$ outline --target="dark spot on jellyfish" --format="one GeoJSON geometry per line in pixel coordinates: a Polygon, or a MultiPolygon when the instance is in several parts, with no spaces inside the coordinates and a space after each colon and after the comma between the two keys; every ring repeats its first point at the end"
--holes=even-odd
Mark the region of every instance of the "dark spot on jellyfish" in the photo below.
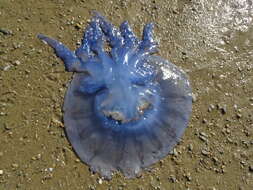
{"type": "Polygon", "coordinates": [[[128,178],[136,177],[144,169],[168,155],[172,149],[178,142],[188,124],[192,107],[192,95],[190,85],[186,74],[172,63],[154,55],[157,51],[157,44],[153,36],[153,23],[146,24],[143,30],[142,40],[137,38],[127,22],[123,22],[118,29],[96,11],[90,22],[85,30],[81,45],[73,52],[61,43],[40,33],[37,37],[53,48],[56,54],[64,63],[66,71],[75,73],[64,98],[64,122],[66,133],[70,142],[79,158],[88,165],[93,172],[98,172],[102,176],[109,179],[115,171],[120,171],[128,178]],[[105,44],[109,44],[109,48],[105,49],[105,44]]]}

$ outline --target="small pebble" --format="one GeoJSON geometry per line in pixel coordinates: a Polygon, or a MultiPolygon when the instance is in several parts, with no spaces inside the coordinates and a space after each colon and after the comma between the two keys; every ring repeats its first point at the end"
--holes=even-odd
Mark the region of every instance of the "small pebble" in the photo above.
{"type": "Polygon", "coordinates": [[[178,12],[177,8],[173,8],[172,10],[173,14],[179,14],[179,10],[178,12]]]}
{"type": "Polygon", "coordinates": [[[201,151],[202,155],[207,156],[209,155],[209,152],[205,150],[203,150],[201,151]]]}
{"type": "Polygon", "coordinates": [[[103,181],[100,177],[98,180],[99,185],[100,184],[104,183],[103,182],[103,181]]]}
{"type": "Polygon", "coordinates": [[[11,130],[11,127],[5,123],[4,124],[4,129],[7,130],[11,130]]]}
{"type": "Polygon", "coordinates": [[[253,165],[249,166],[249,171],[252,172],[253,172],[253,165]]]}
{"type": "Polygon", "coordinates": [[[221,84],[217,84],[217,88],[220,90],[222,90],[222,85],[221,84]]]}
{"type": "Polygon", "coordinates": [[[78,22],[75,26],[75,27],[77,30],[82,29],[82,25],[79,23],[78,22]]]}
{"type": "Polygon", "coordinates": [[[51,123],[52,124],[58,127],[62,127],[63,129],[64,126],[62,122],[55,118],[52,118],[51,123]]]}
{"type": "Polygon", "coordinates": [[[172,152],[172,155],[177,156],[178,156],[178,153],[175,147],[172,152]]]}
{"type": "Polygon", "coordinates": [[[218,163],[219,162],[218,158],[214,157],[212,158],[215,163],[218,163]]]}
{"type": "Polygon", "coordinates": [[[192,102],[196,102],[197,100],[197,95],[193,93],[192,94],[192,102]]]}
{"type": "Polygon", "coordinates": [[[0,175],[3,175],[4,171],[3,173],[3,170],[0,170],[0,175]]]}
{"type": "Polygon", "coordinates": [[[202,121],[202,123],[206,124],[207,123],[207,119],[204,118],[202,121]]]}
{"type": "Polygon", "coordinates": [[[81,162],[80,159],[76,159],[75,161],[76,163],[80,163],[81,162]]]}
{"type": "Polygon", "coordinates": [[[193,145],[191,144],[189,144],[188,149],[190,151],[194,150],[193,149],[193,145]]]}
{"type": "Polygon", "coordinates": [[[236,116],[239,120],[242,116],[241,114],[237,113],[236,116]]]}
{"type": "Polygon", "coordinates": [[[168,178],[169,180],[170,181],[173,183],[177,182],[177,180],[175,176],[172,175],[168,178]]]}
{"type": "Polygon", "coordinates": [[[13,168],[18,168],[20,166],[18,164],[14,163],[12,165],[13,168]]]}
{"type": "Polygon", "coordinates": [[[224,105],[217,104],[217,109],[221,111],[222,114],[226,114],[227,112],[227,107],[228,106],[224,105]]]}
{"type": "Polygon", "coordinates": [[[212,104],[210,104],[208,108],[208,112],[211,112],[214,108],[215,110],[215,106],[212,104]]]}
{"type": "Polygon", "coordinates": [[[10,31],[5,29],[1,29],[0,27],[0,33],[1,33],[5,35],[11,35],[13,33],[10,31]]]}
{"type": "Polygon", "coordinates": [[[227,112],[226,106],[225,106],[220,109],[222,114],[226,114],[227,112]]]}
{"type": "Polygon", "coordinates": [[[3,66],[2,70],[5,71],[9,70],[11,67],[12,66],[8,65],[4,67],[3,66]]]}
{"type": "Polygon", "coordinates": [[[2,112],[0,112],[0,116],[3,116],[8,115],[6,113],[2,112]]]}
{"type": "Polygon", "coordinates": [[[190,173],[187,173],[185,176],[187,180],[188,181],[192,181],[192,178],[190,173]]]}
{"type": "Polygon", "coordinates": [[[200,135],[204,137],[208,137],[208,135],[206,133],[202,132],[200,132],[200,135]]]}
{"type": "Polygon", "coordinates": [[[26,69],[25,72],[25,74],[29,74],[30,72],[30,71],[26,69]]]}
{"type": "Polygon", "coordinates": [[[208,141],[206,137],[202,136],[199,136],[199,139],[205,142],[207,142],[208,141]]]}
{"type": "Polygon", "coordinates": [[[16,66],[20,65],[22,63],[18,60],[17,60],[15,61],[14,61],[13,65],[16,66]]]}

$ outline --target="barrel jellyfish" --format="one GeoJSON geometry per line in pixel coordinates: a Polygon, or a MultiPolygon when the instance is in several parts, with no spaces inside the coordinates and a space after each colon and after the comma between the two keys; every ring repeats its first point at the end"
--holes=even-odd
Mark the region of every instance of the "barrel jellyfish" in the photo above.
{"type": "Polygon", "coordinates": [[[66,72],[73,72],[73,78],[69,84],[65,96],[63,109],[64,115],[63,119],[67,137],[78,157],[90,167],[91,171],[99,173],[103,177],[110,179],[114,172],[118,171],[128,178],[137,177],[141,171],[168,155],[180,139],[188,124],[192,108],[192,94],[188,78],[184,72],[172,63],[156,55],[158,48],[158,44],[155,40],[153,34],[154,24],[150,23],[145,25],[143,30],[142,39],[136,37],[128,22],[123,22],[118,29],[99,13],[95,13],[85,30],[81,44],[76,50],[72,51],[59,41],[39,33],[38,38],[53,48],[56,55],[63,61],[66,72]]]}

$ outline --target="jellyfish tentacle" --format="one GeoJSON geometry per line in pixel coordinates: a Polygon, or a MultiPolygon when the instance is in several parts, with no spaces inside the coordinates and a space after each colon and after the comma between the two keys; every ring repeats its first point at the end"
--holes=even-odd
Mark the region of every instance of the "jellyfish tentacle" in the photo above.
{"type": "Polygon", "coordinates": [[[157,43],[154,39],[153,31],[154,27],[154,24],[153,23],[149,23],[145,25],[143,31],[143,38],[141,43],[140,44],[140,49],[142,49],[146,51],[147,52],[151,53],[155,53],[157,50],[157,43]]]}
{"type": "Polygon", "coordinates": [[[103,46],[103,33],[99,25],[96,21],[97,20],[92,20],[89,24],[90,26],[88,31],[87,29],[86,38],[90,46],[91,50],[95,52],[96,53],[97,53],[102,50],[103,46]]]}
{"type": "Polygon", "coordinates": [[[75,51],[76,56],[82,61],[86,61],[87,59],[93,55],[90,50],[90,46],[87,39],[85,38],[82,42],[81,46],[75,51]]]}
{"type": "Polygon", "coordinates": [[[84,32],[83,37],[81,44],[77,50],[76,49],[75,53],[82,61],[86,61],[89,58],[93,56],[93,53],[92,53],[89,40],[87,38],[90,34],[91,27],[89,24],[84,32]]]}
{"type": "Polygon", "coordinates": [[[144,57],[154,53],[158,51],[157,42],[154,40],[153,33],[154,24],[153,23],[149,23],[144,26],[143,33],[142,41],[138,43],[138,47],[134,54],[129,58],[129,63],[135,67],[139,64],[139,66],[141,66],[146,62],[141,61],[144,57]]]}
{"type": "Polygon", "coordinates": [[[108,73],[107,76],[110,76],[110,71],[112,67],[112,61],[108,54],[103,50],[104,40],[103,42],[104,36],[103,32],[97,20],[93,19],[89,24],[89,28],[85,33],[85,37],[90,49],[94,56],[88,58],[84,63],[86,69],[89,73],[89,77],[88,75],[83,81],[82,85],[83,92],[88,93],[94,93],[105,85],[105,82],[104,73],[108,73]]]}
{"type": "Polygon", "coordinates": [[[54,49],[56,55],[63,61],[65,66],[65,70],[69,72],[72,72],[76,71],[79,66],[80,62],[78,58],[77,57],[74,52],[73,52],[63,44],[60,42],[52,38],[46,36],[42,34],[38,34],[38,36],[37,37],[44,42],[54,49]]]}
{"type": "Polygon", "coordinates": [[[133,54],[134,56],[136,49],[137,51],[139,40],[135,35],[132,30],[127,21],[124,21],[120,26],[120,31],[124,41],[123,40],[123,44],[122,48],[117,48],[119,49],[115,50],[116,52],[116,56],[114,56],[114,57],[118,63],[124,64],[128,64],[130,58],[131,58],[133,54]]]}
{"type": "Polygon", "coordinates": [[[92,51],[97,55],[101,62],[103,67],[104,71],[107,72],[110,70],[111,70],[113,61],[107,53],[103,50],[103,46],[104,42],[103,40],[104,36],[103,32],[98,23],[97,20],[93,19],[90,24],[90,28],[87,32],[87,36],[86,37],[92,51]]]}
{"type": "Polygon", "coordinates": [[[120,26],[120,30],[122,37],[123,35],[124,41],[124,47],[126,48],[130,48],[137,44],[139,40],[138,39],[133,32],[128,22],[126,21],[124,21],[120,26]]]}
{"type": "Polygon", "coordinates": [[[110,44],[112,48],[116,48],[121,47],[123,43],[123,39],[119,30],[111,23],[105,18],[97,12],[94,11],[93,14],[94,14],[94,18],[97,19],[97,20],[105,35],[108,39],[108,41],[110,44]]]}

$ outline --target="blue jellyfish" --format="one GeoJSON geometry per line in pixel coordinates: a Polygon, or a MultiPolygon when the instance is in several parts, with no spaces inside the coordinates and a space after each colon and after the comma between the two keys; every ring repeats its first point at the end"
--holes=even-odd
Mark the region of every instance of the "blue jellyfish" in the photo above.
{"type": "Polygon", "coordinates": [[[81,45],[73,52],[60,42],[39,33],[38,38],[53,48],[56,54],[64,63],[66,71],[74,73],[73,78],[69,85],[65,96],[63,109],[64,113],[64,123],[67,136],[74,150],[80,159],[90,167],[91,171],[97,172],[104,177],[110,179],[115,171],[119,171],[128,178],[136,177],[144,169],[168,155],[178,142],[188,124],[192,108],[192,95],[189,81],[185,73],[173,64],[155,55],[158,45],[153,36],[153,23],[144,25],[143,35],[141,40],[137,38],[130,27],[128,22],[123,22],[118,29],[101,15],[95,12],[93,17],[85,30],[81,45]]]}

